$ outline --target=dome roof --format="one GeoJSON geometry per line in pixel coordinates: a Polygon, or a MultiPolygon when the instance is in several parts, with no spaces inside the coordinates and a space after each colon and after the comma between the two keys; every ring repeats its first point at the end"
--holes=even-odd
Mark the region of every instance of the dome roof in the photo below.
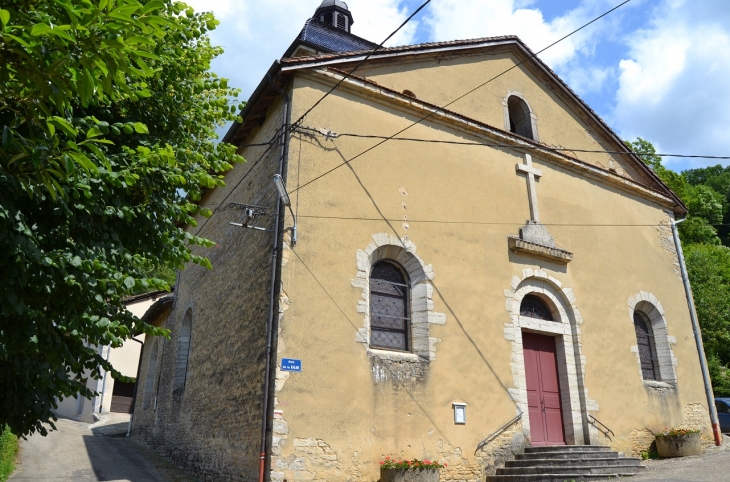
{"type": "Polygon", "coordinates": [[[332,7],[338,7],[342,8],[346,10],[350,10],[349,9],[347,5],[344,1],[338,0],[324,0],[321,4],[319,8],[319,9],[323,8],[332,7]]]}

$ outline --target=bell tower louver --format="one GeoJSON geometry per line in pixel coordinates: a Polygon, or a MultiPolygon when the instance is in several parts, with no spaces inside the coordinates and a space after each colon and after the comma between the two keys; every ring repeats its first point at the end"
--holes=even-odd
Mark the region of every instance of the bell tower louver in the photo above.
{"type": "Polygon", "coordinates": [[[324,0],[318,8],[313,16],[315,18],[326,24],[347,31],[349,34],[351,31],[351,25],[354,23],[353,18],[346,3],[340,0],[324,0]]]}

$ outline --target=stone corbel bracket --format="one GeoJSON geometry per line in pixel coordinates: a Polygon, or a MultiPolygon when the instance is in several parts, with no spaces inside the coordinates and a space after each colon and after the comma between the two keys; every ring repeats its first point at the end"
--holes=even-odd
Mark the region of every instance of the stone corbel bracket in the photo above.
{"type": "Polygon", "coordinates": [[[573,253],[557,248],[545,246],[520,239],[518,236],[508,236],[508,242],[510,250],[516,253],[544,259],[563,264],[569,263],[573,258],[573,253]]]}

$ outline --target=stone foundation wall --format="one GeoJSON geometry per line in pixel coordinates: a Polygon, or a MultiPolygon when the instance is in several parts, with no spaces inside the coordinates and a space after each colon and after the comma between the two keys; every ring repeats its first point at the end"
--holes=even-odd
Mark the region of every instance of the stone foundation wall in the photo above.
{"type": "MultiPolygon", "coordinates": [[[[624,453],[630,457],[640,457],[642,452],[646,451],[649,452],[655,451],[655,436],[653,431],[645,427],[632,430],[628,435],[619,436],[610,441],[610,445],[613,449],[624,453]]],[[[666,428],[677,428],[697,430],[701,430],[701,438],[703,446],[708,447],[714,443],[708,409],[703,405],[698,403],[684,405],[682,416],[682,422],[679,426],[666,428]]]]}

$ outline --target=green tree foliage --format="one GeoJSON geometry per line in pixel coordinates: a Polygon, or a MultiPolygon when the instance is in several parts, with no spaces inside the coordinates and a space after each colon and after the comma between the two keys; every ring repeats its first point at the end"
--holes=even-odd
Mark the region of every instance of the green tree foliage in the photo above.
{"type": "Polygon", "coordinates": [[[664,167],[662,163],[661,157],[656,155],[656,150],[652,143],[639,137],[634,141],[625,141],[626,145],[632,149],[658,176],[661,180],[681,198],[683,199],[687,185],[687,181],[684,176],[664,167]]]}
{"type": "Polygon", "coordinates": [[[695,304],[701,325],[705,348],[709,356],[716,356],[726,366],[730,361],[730,247],[696,244],[684,247],[689,277],[691,281],[695,304]]]}
{"type": "MultiPolygon", "coordinates": [[[[711,167],[687,170],[683,174],[690,185],[697,186],[702,185],[709,186],[724,197],[726,206],[730,205],[730,166],[724,167],[717,165],[711,167]]],[[[718,226],[718,232],[723,244],[730,247],[730,215],[730,211],[726,210],[722,222],[723,226],[718,226]]]]}
{"type": "Polygon", "coordinates": [[[18,448],[18,441],[16,436],[10,431],[9,427],[5,426],[1,432],[0,430],[0,482],[5,481],[11,475],[15,468],[15,460],[18,448]]]}
{"type": "Polygon", "coordinates": [[[722,195],[706,185],[693,185],[689,183],[684,173],[677,173],[663,166],[660,156],[656,156],[656,150],[652,143],[639,137],[634,141],[626,141],[627,146],[633,149],[639,156],[673,192],[675,192],[689,209],[689,213],[686,221],[678,226],[682,244],[702,243],[711,244],[721,244],[717,229],[712,224],[721,224],[724,213],[727,209],[727,204],[722,195]]]}
{"type": "Polygon", "coordinates": [[[182,226],[195,224],[194,216],[211,214],[196,204],[204,190],[223,185],[223,174],[241,159],[230,144],[216,144],[215,128],[236,118],[240,105],[228,101],[238,93],[209,70],[211,62],[222,50],[211,45],[207,33],[218,24],[212,14],[196,14],[183,3],[166,0],[5,0],[0,8],[0,127],[3,136],[0,148],[0,427],[7,423],[15,434],[46,433],[45,423],[52,425],[56,397],[93,396],[84,383],[86,377],[98,377],[100,368],[110,370],[115,378],[124,378],[97,354],[96,345],[118,346],[132,334],[165,335],[165,331],[144,324],[124,308],[123,298],[140,291],[169,288],[168,282],[154,273],[181,269],[188,261],[211,267],[208,259],[191,253],[191,246],[210,246],[213,242],[186,233],[182,226]]]}

